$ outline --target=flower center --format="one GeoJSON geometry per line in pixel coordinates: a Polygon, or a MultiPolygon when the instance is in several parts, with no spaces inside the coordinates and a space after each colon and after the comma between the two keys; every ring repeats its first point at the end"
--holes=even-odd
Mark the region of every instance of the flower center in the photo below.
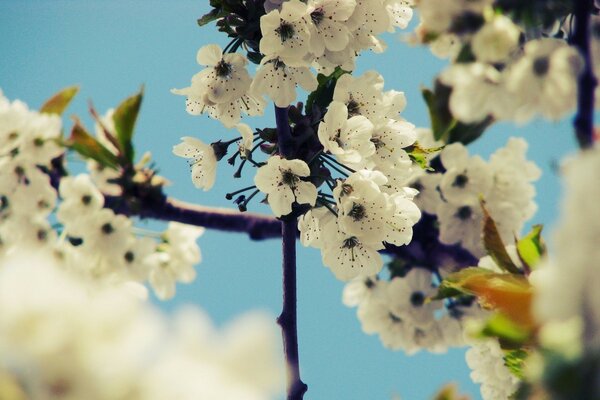
{"type": "Polygon", "coordinates": [[[356,100],[351,97],[348,103],[347,104],[348,113],[349,117],[360,115],[360,105],[356,100]]]}
{"type": "Polygon", "coordinates": [[[425,295],[421,292],[419,291],[417,292],[413,292],[410,298],[410,301],[413,306],[417,307],[421,307],[424,303],[425,299],[425,295]]]}
{"type": "Polygon", "coordinates": [[[313,23],[317,26],[321,23],[324,18],[324,13],[322,8],[319,8],[312,12],[310,16],[313,23]]]}
{"type": "Polygon", "coordinates": [[[229,77],[232,71],[232,65],[228,63],[221,59],[215,66],[214,68],[218,77],[229,77]]]}
{"type": "Polygon", "coordinates": [[[289,170],[287,170],[282,172],[282,182],[287,185],[292,187],[296,185],[296,184],[299,180],[299,178],[289,170]]]}
{"type": "Polygon", "coordinates": [[[463,206],[459,208],[455,215],[455,216],[461,220],[466,220],[470,218],[472,214],[472,210],[470,206],[463,206]]]}
{"type": "Polygon", "coordinates": [[[132,263],[134,261],[135,257],[133,252],[129,251],[127,251],[124,256],[125,261],[128,263],[132,263]]]}
{"type": "Polygon", "coordinates": [[[359,244],[359,240],[355,237],[354,236],[344,240],[344,242],[342,248],[351,249],[352,249],[358,245],[359,244]]]}
{"type": "Polygon", "coordinates": [[[102,233],[107,234],[107,235],[112,233],[114,232],[114,228],[110,223],[106,223],[102,225],[101,228],[102,233]]]}
{"type": "Polygon", "coordinates": [[[364,218],[366,214],[364,206],[362,204],[354,203],[351,209],[348,213],[348,216],[352,217],[354,221],[358,221],[364,218]]]}
{"type": "Polygon", "coordinates": [[[548,73],[549,67],[549,59],[546,57],[539,57],[534,60],[533,67],[534,74],[539,77],[543,77],[544,76],[548,73]]]}
{"type": "Polygon", "coordinates": [[[373,137],[369,140],[374,144],[376,150],[380,149],[380,148],[385,146],[384,142],[378,137],[373,137]]]}
{"type": "Polygon", "coordinates": [[[281,40],[282,43],[288,40],[293,38],[295,31],[294,32],[294,27],[293,25],[289,23],[284,21],[283,23],[282,21],[279,27],[275,29],[275,31],[279,36],[281,40]]]}
{"type": "Polygon", "coordinates": [[[460,188],[464,188],[467,184],[469,180],[467,175],[463,174],[458,174],[460,175],[457,175],[452,185],[452,186],[460,188]]]}

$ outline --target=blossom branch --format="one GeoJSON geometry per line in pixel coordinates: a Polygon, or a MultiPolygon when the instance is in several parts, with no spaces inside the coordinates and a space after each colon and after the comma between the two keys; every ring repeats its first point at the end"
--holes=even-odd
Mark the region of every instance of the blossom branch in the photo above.
{"type": "Polygon", "coordinates": [[[157,207],[143,207],[135,214],[143,218],[151,218],[166,221],[172,221],[204,227],[208,229],[212,229],[227,232],[247,233],[252,240],[261,240],[281,237],[281,222],[272,217],[255,213],[241,212],[234,210],[225,208],[209,207],[191,204],[173,199],[167,199],[163,204],[157,207]]]}
{"type": "Polygon", "coordinates": [[[579,0],[574,2],[575,28],[573,36],[571,40],[572,44],[577,47],[584,60],[584,69],[578,80],[578,110],[574,121],[575,133],[581,148],[590,148],[593,144],[593,131],[594,97],[595,89],[597,81],[594,75],[591,56],[590,41],[590,27],[591,15],[594,4],[594,0],[579,0]]]}
{"type": "MultiPolygon", "coordinates": [[[[289,216],[281,222],[283,261],[283,309],[277,320],[282,330],[284,352],[288,368],[288,377],[287,400],[301,400],[307,389],[307,385],[301,381],[299,363],[297,329],[297,303],[296,280],[296,251],[297,223],[295,217],[289,216]]],[[[275,112],[277,127],[279,152],[285,159],[293,156],[294,144],[288,119],[288,108],[275,107],[275,112]]]]}

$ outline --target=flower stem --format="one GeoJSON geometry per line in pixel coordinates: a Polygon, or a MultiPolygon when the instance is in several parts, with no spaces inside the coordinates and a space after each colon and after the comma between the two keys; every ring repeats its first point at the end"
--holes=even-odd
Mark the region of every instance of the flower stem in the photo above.
{"type": "MultiPolygon", "coordinates": [[[[281,326],[282,331],[284,352],[288,370],[287,400],[302,400],[304,394],[307,390],[307,385],[301,381],[300,374],[297,331],[297,303],[296,280],[296,243],[297,223],[296,218],[284,217],[281,223],[283,260],[283,309],[276,322],[281,326]]],[[[275,114],[277,127],[279,154],[286,159],[293,159],[295,149],[288,118],[288,109],[275,106],[275,114]]]]}
{"type": "Polygon", "coordinates": [[[575,28],[571,42],[577,48],[584,59],[584,69],[579,78],[578,85],[578,106],[577,113],[574,120],[575,133],[580,146],[583,149],[591,147],[594,141],[594,128],[593,124],[594,108],[594,94],[597,81],[594,75],[593,66],[591,58],[590,37],[590,28],[591,16],[594,6],[594,0],[578,0],[574,2],[575,28]]]}

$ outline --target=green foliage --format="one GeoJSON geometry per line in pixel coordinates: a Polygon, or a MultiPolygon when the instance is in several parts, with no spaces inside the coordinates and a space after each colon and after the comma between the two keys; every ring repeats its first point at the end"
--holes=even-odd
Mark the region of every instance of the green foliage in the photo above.
{"type": "Polygon", "coordinates": [[[117,136],[118,148],[123,156],[129,163],[133,163],[134,157],[134,150],[132,140],[135,125],[142,101],[143,97],[143,86],[139,92],[126,99],[118,106],[113,115],[113,119],[117,136]]]}
{"type": "Polygon", "coordinates": [[[522,345],[526,343],[531,337],[531,330],[525,328],[517,324],[507,317],[501,314],[495,314],[487,320],[479,333],[480,336],[497,338],[500,344],[503,349],[510,349],[511,352],[520,350],[522,345]]]}
{"type": "Polygon", "coordinates": [[[405,149],[412,161],[419,165],[423,169],[433,171],[435,170],[429,166],[429,156],[434,153],[441,151],[444,147],[444,146],[432,148],[422,148],[417,141],[414,144],[405,149]]]}
{"type": "Polygon", "coordinates": [[[495,222],[487,210],[483,201],[481,201],[481,207],[483,211],[483,239],[485,248],[487,252],[501,269],[514,274],[519,274],[523,272],[514,264],[507,251],[498,230],[495,222]]]}
{"type": "Polygon", "coordinates": [[[199,26],[203,26],[211,22],[219,19],[225,17],[228,13],[227,11],[220,9],[212,9],[210,12],[204,15],[197,20],[197,22],[199,26]]]}
{"type": "Polygon", "coordinates": [[[534,270],[537,266],[540,260],[546,254],[546,247],[541,235],[543,225],[534,225],[529,233],[524,237],[516,242],[517,251],[520,259],[529,271],[534,270]]]}
{"type": "Polygon", "coordinates": [[[103,166],[108,168],[117,169],[120,163],[116,155],[115,155],[89,133],[86,130],[82,125],[79,120],[76,119],[69,138],[65,144],[68,147],[74,150],[83,156],[83,157],[93,159],[103,166]]]}
{"type": "Polygon", "coordinates": [[[452,115],[449,108],[449,100],[452,89],[448,86],[444,85],[437,79],[433,90],[426,88],[422,88],[422,95],[428,108],[433,135],[436,140],[441,140],[448,144],[458,142],[465,144],[470,143],[480,137],[483,133],[494,121],[492,117],[488,117],[480,122],[471,124],[465,124],[455,119],[452,115]]]}
{"type": "Polygon", "coordinates": [[[508,351],[504,357],[504,361],[506,366],[512,374],[521,380],[525,379],[524,378],[523,369],[525,361],[529,353],[522,349],[515,349],[517,350],[508,351]]]}
{"type": "Polygon", "coordinates": [[[71,86],[63,89],[54,95],[44,103],[40,109],[41,113],[61,115],[66,109],[69,105],[72,100],[79,90],[79,86],[71,86]]]}
{"type": "Polygon", "coordinates": [[[318,74],[317,77],[318,85],[317,89],[308,96],[305,107],[305,113],[309,115],[312,111],[313,105],[317,105],[323,110],[328,107],[332,100],[334,91],[337,81],[340,77],[349,72],[337,67],[330,75],[318,74]]]}

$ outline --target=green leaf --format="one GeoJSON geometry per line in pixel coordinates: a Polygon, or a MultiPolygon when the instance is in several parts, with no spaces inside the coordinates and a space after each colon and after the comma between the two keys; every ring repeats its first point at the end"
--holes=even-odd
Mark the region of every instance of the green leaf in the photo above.
{"type": "Polygon", "coordinates": [[[79,90],[79,86],[71,86],[63,89],[54,95],[43,104],[40,110],[41,113],[61,115],[63,113],[79,90]]]}
{"type": "Polygon", "coordinates": [[[132,140],[135,125],[143,97],[143,86],[138,93],[126,99],[118,106],[113,115],[113,119],[117,136],[117,140],[119,144],[119,148],[126,160],[132,163],[134,158],[134,152],[132,140]]]}
{"type": "Polygon", "coordinates": [[[534,225],[531,231],[524,237],[516,242],[517,252],[520,259],[529,271],[536,269],[535,268],[546,251],[546,247],[541,236],[543,225],[534,225]]]}
{"type": "Polygon", "coordinates": [[[432,130],[435,140],[443,140],[447,142],[449,132],[458,122],[451,114],[448,108],[448,102],[451,89],[450,87],[442,85],[439,81],[436,81],[434,90],[423,88],[420,90],[428,108],[432,130]]]}
{"type": "Polygon", "coordinates": [[[456,120],[452,115],[449,108],[449,101],[452,90],[452,88],[443,84],[437,79],[433,89],[421,88],[422,94],[428,108],[433,135],[436,140],[441,140],[448,144],[456,142],[467,144],[479,138],[484,132],[494,121],[492,117],[488,117],[479,122],[471,124],[466,124],[456,120]]]}
{"type": "Polygon", "coordinates": [[[203,26],[211,22],[224,17],[228,14],[225,10],[213,9],[208,13],[202,16],[202,17],[197,20],[197,22],[199,26],[203,26]]]}
{"type": "Polygon", "coordinates": [[[431,148],[424,148],[419,145],[417,141],[414,144],[405,149],[412,161],[419,165],[423,169],[431,171],[435,170],[429,166],[429,156],[434,153],[438,152],[444,148],[444,146],[437,147],[431,148]]]}
{"type": "Polygon", "coordinates": [[[318,105],[321,109],[325,109],[332,102],[334,91],[337,81],[340,77],[348,72],[338,67],[329,75],[318,74],[317,77],[318,85],[317,89],[308,96],[305,107],[305,113],[309,114],[312,112],[312,108],[314,104],[318,105]]]}
{"type": "Polygon", "coordinates": [[[487,252],[501,269],[514,274],[521,274],[522,272],[513,262],[508,253],[500,235],[495,222],[488,211],[483,200],[481,202],[481,207],[483,211],[483,236],[484,246],[487,252]]]}
{"type": "Polygon", "coordinates": [[[480,333],[481,336],[498,338],[503,348],[512,348],[519,347],[529,340],[531,335],[531,330],[524,327],[514,322],[503,314],[497,313],[487,320],[480,333]]]}
{"type": "Polygon", "coordinates": [[[86,158],[90,158],[96,161],[102,165],[113,169],[117,169],[119,165],[119,161],[116,155],[111,152],[95,138],[90,134],[85,129],[78,120],[76,120],[71,132],[71,135],[66,144],[66,146],[74,150],[86,158]]]}
{"type": "Polygon", "coordinates": [[[521,380],[525,379],[524,378],[524,373],[523,369],[525,361],[529,354],[528,352],[522,349],[517,349],[510,351],[508,351],[504,357],[504,362],[506,366],[512,374],[521,380]]]}

